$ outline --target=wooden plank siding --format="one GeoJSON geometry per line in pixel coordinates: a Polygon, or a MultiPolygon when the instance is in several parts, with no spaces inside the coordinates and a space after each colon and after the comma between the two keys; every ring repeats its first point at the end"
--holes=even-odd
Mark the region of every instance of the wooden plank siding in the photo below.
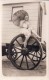
{"type": "MultiPolygon", "coordinates": [[[[2,27],[2,42],[5,43],[9,43],[12,39],[13,38],[18,34],[20,33],[20,28],[14,25],[12,21],[11,20],[10,22],[11,18],[12,7],[19,6],[23,6],[23,11],[24,9],[27,13],[28,12],[31,25],[32,29],[36,31],[37,33],[38,23],[38,17],[39,7],[39,3],[29,3],[25,4],[25,3],[20,4],[19,2],[19,4],[5,5],[4,4],[2,8],[3,10],[3,14],[2,18],[3,16],[2,20],[3,18],[2,22],[3,20],[2,24],[3,22],[2,27]]],[[[17,9],[17,8],[16,7],[16,9],[17,9]]]]}

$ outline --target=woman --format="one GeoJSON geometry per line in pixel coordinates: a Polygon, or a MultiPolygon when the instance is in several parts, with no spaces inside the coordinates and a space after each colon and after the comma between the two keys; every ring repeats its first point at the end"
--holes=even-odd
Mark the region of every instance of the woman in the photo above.
{"type": "Polygon", "coordinates": [[[27,42],[28,40],[31,35],[35,36],[36,37],[40,38],[36,32],[32,30],[32,28],[30,26],[29,17],[26,15],[24,20],[21,20],[20,22],[20,26],[22,29],[21,28],[21,33],[25,35],[26,39],[25,37],[24,46],[25,48],[27,44],[27,42]]]}

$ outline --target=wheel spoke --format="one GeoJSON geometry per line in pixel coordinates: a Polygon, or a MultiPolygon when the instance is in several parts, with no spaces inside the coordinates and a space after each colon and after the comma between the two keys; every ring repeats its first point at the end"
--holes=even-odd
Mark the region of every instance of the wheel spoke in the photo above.
{"type": "Polygon", "coordinates": [[[20,56],[19,56],[14,60],[16,60],[22,56],[21,54],[20,56]]]}
{"type": "Polygon", "coordinates": [[[30,53],[29,55],[32,55],[34,58],[34,56],[38,58],[41,58],[36,55],[30,53]]]}
{"type": "Polygon", "coordinates": [[[29,55],[28,56],[28,57],[34,65],[35,67],[35,64],[32,59],[31,59],[29,55]]]}
{"type": "Polygon", "coordinates": [[[35,44],[37,42],[35,41],[33,44],[35,44]]]}
{"type": "Polygon", "coordinates": [[[21,67],[21,66],[23,62],[24,56],[23,56],[19,67],[21,67]]]}
{"type": "Polygon", "coordinates": [[[43,52],[46,56],[46,52],[44,51],[43,52]]]}
{"type": "Polygon", "coordinates": [[[13,53],[21,53],[21,51],[19,52],[16,51],[15,47],[13,48],[15,52],[13,53]]]}
{"type": "Polygon", "coordinates": [[[21,50],[21,49],[15,46],[13,47],[19,50],[21,50]]]}
{"type": "Polygon", "coordinates": [[[27,60],[27,56],[25,56],[26,59],[27,69],[29,69],[28,61],[27,60]]]}
{"type": "Polygon", "coordinates": [[[41,54],[38,50],[38,54],[41,55],[41,54]]]}
{"type": "Polygon", "coordinates": [[[18,46],[23,47],[21,45],[18,41],[17,39],[16,42],[20,45],[18,46]]]}
{"type": "Polygon", "coordinates": [[[36,51],[35,57],[37,58],[37,62],[40,57],[37,56],[37,52],[36,51]]]}
{"type": "Polygon", "coordinates": [[[13,50],[14,49],[17,54],[17,52],[14,46],[13,50]]]}

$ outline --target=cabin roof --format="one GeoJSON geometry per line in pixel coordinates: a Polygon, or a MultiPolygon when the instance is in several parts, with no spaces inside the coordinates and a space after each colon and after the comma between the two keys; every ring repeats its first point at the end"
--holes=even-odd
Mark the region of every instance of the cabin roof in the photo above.
{"type": "Polygon", "coordinates": [[[19,3],[27,3],[31,2],[36,3],[40,2],[42,0],[7,0],[9,1],[5,0],[2,0],[2,4],[5,5],[9,5],[19,3]]]}

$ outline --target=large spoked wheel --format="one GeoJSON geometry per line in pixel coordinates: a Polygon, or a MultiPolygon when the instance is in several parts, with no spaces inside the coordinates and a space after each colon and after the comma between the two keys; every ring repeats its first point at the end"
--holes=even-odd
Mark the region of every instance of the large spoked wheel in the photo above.
{"type": "Polygon", "coordinates": [[[9,48],[9,52],[8,50],[9,54],[9,56],[12,63],[16,68],[23,70],[29,70],[33,69],[38,66],[38,65],[40,62],[42,58],[42,47],[38,40],[34,37],[30,37],[27,44],[26,48],[24,48],[24,43],[23,45],[25,38],[26,37],[22,34],[21,34],[17,36],[11,41],[9,48]],[[31,44],[31,42],[32,42],[32,43],[31,44]]]}

